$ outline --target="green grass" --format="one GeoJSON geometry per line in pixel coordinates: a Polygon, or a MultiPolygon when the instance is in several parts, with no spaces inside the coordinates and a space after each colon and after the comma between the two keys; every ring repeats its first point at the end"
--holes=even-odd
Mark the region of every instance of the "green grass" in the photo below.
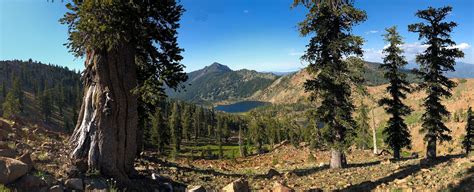
{"type": "Polygon", "coordinates": [[[0,184],[0,192],[10,192],[11,190],[6,187],[2,184],[0,184]]]}
{"type": "Polygon", "coordinates": [[[416,124],[420,122],[421,122],[422,112],[414,112],[405,118],[405,122],[408,126],[416,124]]]}
{"type": "MultiPolygon", "coordinates": [[[[203,157],[205,158],[209,158],[209,156],[218,157],[219,155],[219,146],[214,144],[207,144],[205,145],[201,145],[195,146],[187,145],[183,146],[181,151],[180,156],[196,157],[200,158],[203,157]]],[[[235,158],[240,157],[239,145],[224,145],[222,146],[223,154],[223,158],[226,159],[231,159],[235,158]]]]}

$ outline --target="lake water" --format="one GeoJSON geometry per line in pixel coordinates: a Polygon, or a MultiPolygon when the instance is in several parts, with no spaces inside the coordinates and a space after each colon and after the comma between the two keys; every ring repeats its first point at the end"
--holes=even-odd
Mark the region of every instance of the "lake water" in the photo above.
{"type": "Polygon", "coordinates": [[[265,105],[267,105],[271,104],[267,102],[255,101],[241,101],[243,102],[239,102],[227,105],[219,105],[214,108],[217,110],[222,111],[230,113],[235,113],[246,112],[251,110],[257,107],[263,106],[265,105]]]}

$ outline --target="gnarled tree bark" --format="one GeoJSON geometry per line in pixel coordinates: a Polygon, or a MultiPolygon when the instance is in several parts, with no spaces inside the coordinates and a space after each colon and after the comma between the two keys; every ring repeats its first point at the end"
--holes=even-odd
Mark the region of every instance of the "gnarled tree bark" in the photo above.
{"type": "Polygon", "coordinates": [[[137,84],[136,79],[135,51],[134,46],[128,43],[124,43],[115,47],[110,50],[95,50],[87,53],[85,64],[86,68],[83,75],[84,87],[84,95],[80,113],[75,130],[70,139],[70,144],[73,150],[71,153],[71,159],[78,161],[87,161],[88,168],[98,170],[103,174],[125,182],[130,179],[127,177],[135,173],[133,165],[137,150],[137,123],[138,119],[137,106],[137,98],[130,92],[137,84]]]}

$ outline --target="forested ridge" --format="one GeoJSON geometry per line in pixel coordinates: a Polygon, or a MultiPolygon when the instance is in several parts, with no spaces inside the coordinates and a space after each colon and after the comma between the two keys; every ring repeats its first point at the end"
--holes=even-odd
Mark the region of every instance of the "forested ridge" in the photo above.
{"type": "Polygon", "coordinates": [[[297,32],[307,41],[302,53],[289,53],[306,65],[304,69],[284,76],[244,69],[234,71],[227,66],[216,62],[190,73],[185,72],[183,48],[178,38],[186,8],[179,0],[116,0],[112,1],[72,0],[64,4],[67,10],[59,21],[68,28],[66,46],[74,57],[84,58],[84,69],[79,72],[61,66],[21,60],[0,61],[0,191],[181,191],[198,192],[213,191],[236,192],[263,191],[396,191],[403,190],[472,191],[474,187],[474,115],[471,107],[474,103],[474,79],[449,78],[448,74],[456,71],[456,60],[464,57],[463,49],[450,36],[458,25],[450,16],[454,10],[451,6],[429,7],[416,11],[407,31],[416,35],[423,49],[416,54],[417,68],[406,71],[405,42],[397,26],[386,26],[381,38],[386,44],[382,51],[382,64],[364,61],[366,39],[355,29],[371,17],[352,0],[295,0],[287,6],[305,13],[296,25],[297,32]],[[255,102],[248,110],[230,112],[220,111],[222,105],[255,102]]]}

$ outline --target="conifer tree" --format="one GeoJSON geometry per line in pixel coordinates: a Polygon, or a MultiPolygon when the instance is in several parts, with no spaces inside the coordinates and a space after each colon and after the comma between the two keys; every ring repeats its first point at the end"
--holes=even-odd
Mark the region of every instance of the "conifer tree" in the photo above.
{"type": "Polygon", "coordinates": [[[464,53],[460,49],[453,47],[457,44],[451,39],[450,34],[457,25],[455,22],[445,22],[444,20],[448,14],[453,10],[450,6],[438,8],[429,7],[427,10],[419,10],[415,15],[425,21],[424,22],[408,25],[409,31],[418,33],[420,40],[424,39],[423,45],[427,46],[426,50],[422,53],[416,56],[416,60],[420,65],[420,70],[415,72],[420,76],[422,81],[419,86],[420,89],[424,89],[427,95],[424,101],[423,105],[425,112],[422,116],[422,127],[421,132],[425,133],[424,139],[427,144],[426,158],[431,159],[436,158],[436,154],[437,142],[449,141],[453,138],[448,134],[452,131],[443,123],[443,118],[450,115],[446,108],[441,102],[442,97],[448,98],[451,97],[451,90],[457,85],[445,76],[445,72],[454,71],[455,59],[464,57],[464,53]]]}
{"type": "Polygon", "coordinates": [[[163,117],[162,113],[161,108],[156,108],[156,110],[151,118],[151,128],[150,132],[151,142],[155,147],[157,147],[158,152],[161,154],[165,151],[165,146],[169,145],[169,135],[168,130],[166,126],[166,121],[163,117]]]}
{"type": "Polygon", "coordinates": [[[76,56],[85,58],[85,68],[82,78],[84,87],[83,102],[75,130],[70,139],[71,151],[71,158],[76,162],[87,162],[87,168],[99,170],[102,175],[115,178],[119,183],[130,184],[129,176],[135,174],[134,165],[135,158],[140,149],[144,131],[138,127],[140,119],[147,116],[138,114],[138,107],[150,113],[154,112],[154,107],[165,94],[165,86],[176,89],[180,87],[180,83],[187,80],[186,74],[183,70],[184,66],[180,63],[183,58],[181,54],[182,50],[178,45],[177,36],[177,30],[180,26],[179,21],[184,10],[182,6],[175,0],[161,0],[157,1],[139,0],[109,0],[105,1],[85,0],[72,0],[65,5],[69,10],[60,21],[69,27],[67,48],[76,56]]]}
{"type": "Polygon", "coordinates": [[[48,122],[49,122],[51,116],[53,111],[53,102],[51,90],[45,90],[39,97],[39,104],[41,111],[40,111],[43,117],[43,121],[48,122]]]}
{"type": "Polygon", "coordinates": [[[13,82],[12,89],[9,91],[13,92],[14,96],[18,99],[19,103],[19,108],[20,112],[24,112],[24,94],[22,88],[22,86],[20,78],[16,77],[13,78],[13,82]]]}
{"type": "Polygon", "coordinates": [[[200,107],[196,107],[195,112],[193,114],[193,118],[194,140],[196,141],[198,138],[200,133],[202,122],[201,124],[203,113],[202,108],[200,107]]]}
{"type": "Polygon", "coordinates": [[[299,24],[300,33],[304,36],[313,35],[302,58],[305,61],[309,63],[306,70],[313,76],[304,83],[305,91],[310,92],[310,100],[320,103],[315,112],[318,122],[324,123],[323,133],[323,137],[331,148],[331,168],[339,168],[343,167],[344,156],[343,151],[349,143],[349,139],[353,133],[356,124],[351,116],[355,108],[351,99],[351,86],[361,82],[351,72],[350,62],[343,61],[343,57],[352,55],[361,56],[363,39],[358,36],[352,36],[351,31],[352,27],[357,24],[366,20],[366,16],[365,12],[354,8],[352,0],[320,0],[316,1],[298,0],[294,0],[294,7],[302,3],[309,11],[304,21],[299,24]]]}
{"type": "Polygon", "coordinates": [[[183,138],[187,140],[188,142],[190,139],[190,130],[192,126],[192,116],[191,109],[189,105],[185,105],[184,108],[182,115],[182,132],[183,138]]]}
{"type": "Polygon", "coordinates": [[[2,104],[3,112],[3,117],[8,118],[12,118],[19,117],[17,116],[21,113],[20,108],[20,102],[18,98],[17,96],[16,98],[14,91],[12,90],[10,90],[6,96],[4,103],[2,104]]]}
{"type": "Polygon", "coordinates": [[[381,99],[378,104],[384,107],[387,113],[391,115],[390,119],[388,120],[387,127],[385,127],[383,132],[385,135],[384,141],[390,146],[393,151],[393,156],[396,160],[400,158],[400,150],[405,147],[410,147],[411,144],[410,135],[408,128],[404,121],[404,116],[411,114],[411,109],[401,101],[406,98],[406,93],[410,93],[410,86],[406,79],[406,75],[401,71],[407,63],[403,55],[403,51],[400,47],[403,43],[402,38],[398,33],[395,26],[390,28],[386,29],[387,33],[384,35],[385,41],[389,43],[389,46],[382,51],[387,55],[384,58],[384,63],[380,66],[384,71],[384,77],[389,81],[389,85],[386,89],[386,92],[391,96],[381,99]]]}
{"type": "Polygon", "coordinates": [[[370,126],[369,127],[368,106],[363,103],[361,103],[358,110],[358,114],[356,118],[357,125],[356,136],[355,142],[358,147],[362,149],[366,149],[370,146],[371,136],[369,132],[370,126]]]}
{"type": "Polygon", "coordinates": [[[178,102],[174,102],[173,105],[170,118],[170,122],[169,124],[171,132],[171,136],[173,151],[172,155],[178,155],[180,149],[181,139],[181,133],[182,129],[181,124],[181,119],[180,108],[178,102]]]}
{"type": "Polygon", "coordinates": [[[466,121],[467,121],[466,126],[466,134],[463,139],[462,143],[466,154],[468,155],[472,149],[472,145],[474,145],[474,115],[470,106],[467,112],[467,116],[466,121]]]}
{"type": "Polygon", "coordinates": [[[225,123],[222,117],[223,116],[218,116],[217,119],[216,133],[217,137],[216,139],[218,146],[219,154],[219,158],[222,159],[223,157],[222,140],[222,130],[224,126],[225,123]]]}

